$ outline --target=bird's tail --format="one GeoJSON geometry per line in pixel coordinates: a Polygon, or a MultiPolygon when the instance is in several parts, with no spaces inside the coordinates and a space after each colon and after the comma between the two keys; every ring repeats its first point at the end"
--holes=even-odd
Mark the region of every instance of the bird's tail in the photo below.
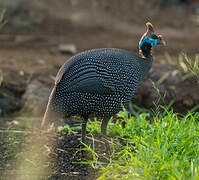
{"type": "Polygon", "coordinates": [[[55,123],[53,122],[55,119],[55,114],[52,109],[53,108],[49,108],[51,107],[52,99],[53,95],[55,91],[55,86],[52,90],[52,91],[49,97],[48,102],[45,113],[44,114],[41,124],[41,129],[44,129],[53,125],[55,123]]]}

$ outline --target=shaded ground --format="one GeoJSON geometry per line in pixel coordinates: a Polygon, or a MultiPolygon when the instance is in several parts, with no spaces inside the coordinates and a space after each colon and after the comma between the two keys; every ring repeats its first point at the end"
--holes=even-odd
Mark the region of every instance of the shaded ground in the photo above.
{"type": "MultiPolygon", "coordinates": [[[[72,163],[81,161],[84,157],[91,158],[88,154],[77,153],[74,157],[74,153],[80,148],[79,134],[74,136],[58,135],[45,133],[41,135],[38,131],[38,126],[45,108],[40,108],[39,115],[32,115],[29,108],[23,110],[20,114],[12,112],[18,111],[27,103],[25,98],[21,99],[31,83],[40,83],[39,87],[33,88],[34,93],[45,87],[43,91],[42,97],[46,97],[49,93],[48,91],[52,86],[57,72],[60,67],[72,54],[63,54],[56,48],[61,44],[74,44],[77,48],[78,52],[88,49],[104,47],[113,47],[126,49],[136,53],[139,39],[145,30],[144,23],[135,16],[131,18],[128,15],[121,17],[121,13],[125,11],[116,14],[113,7],[106,6],[104,1],[100,5],[104,12],[92,10],[93,17],[85,11],[89,3],[84,4],[84,9],[76,14],[69,12],[65,13],[64,8],[54,14],[56,18],[52,18],[52,7],[55,5],[50,1],[48,10],[43,7],[50,15],[49,19],[41,15],[41,21],[31,24],[11,24],[6,25],[1,31],[0,40],[0,69],[3,73],[4,80],[0,90],[0,105],[8,107],[8,110],[4,110],[5,114],[0,120],[1,131],[0,132],[0,173],[4,179],[15,179],[16,175],[20,179],[30,178],[32,173],[32,179],[36,178],[57,179],[95,179],[97,172],[88,165],[78,164],[72,163]],[[95,23],[96,17],[102,17],[106,20],[100,20],[95,23]],[[110,11],[107,16],[106,8],[110,11]],[[9,99],[5,101],[8,105],[3,104],[5,99],[9,99]],[[90,21],[86,21],[89,15],[90,21]],[[109,15],[114,14],[114,18],[109,15]]],[[[184,12],[184,21],[177,22],[183,13],[174,16],[174,21],[169,21],[170,13],[168,18],[159,18],[165,21],[158,20],[158,17],[154,18],[154,22],[161,22],[157,24],[158,31],[164,36],[167,43],[167,47],[154,48],[155,67],[161,70],[153,72],[149,75],[157,81],[161,72],[166,72],[172,69],[169,65],[167,70],[159,64],[163,59],[166,61],[165,54],[167,53],[171,56],[173,61],[177,61],[179,53],[183,52],[187,53],[190,57],[194,57],[198,50],[199,34],[197,25],[185,26],[191,22],[184,12]]],[[[144,84],[141,84],[138,91],[142,96],[137,95],[135,99],[138,105],[143,106],[150,103],[151,99],[147,99],[147,94],[156,92],[152,91],[151,83],[146,79],[144,84]]],[[[197,91],[196,80],[192,79],[184,82],[183,91],[191,96],[197,91]]],[[[108,152],[105,144],[101,137],[96,136],[95,149],[100,155],[108,152]]],[[[190,106],[189,96],[185,102],[187,106],[183,104],[183,100],[179,101],[181,105],[179,108],[182,112],[195,105],[197,101],[193,102],[190,106]]],[[[163,17],[170,11],[163,10],[160,15],[163,17]]],[[[174,94],[179,94],[177,87],[174,92],[171,85],[170,88],[174,94]]],[[[171,84],[176,85],[175,80],[171,82],[166,81],[165,84],[171,84]]],[[[89,145],[93,145],[93,139],[90,135],[89,145]]],[[[36,105],[31,101],[34,109],[37,109],[36,105]]],[[[60,8],[60,3],[55,6],[60,8]]],[[[128,9],[128,14],[133,10],[128,9]]],[[[140,17],[144,22],[144,16],[140,17]]],[[[161,90],[164,92],[165,85],[161,90]]],[[[96,7],[93,3],[91,7],[96,7]]],[[[35,100],[40,102],[40,99],[35,100]]]]}

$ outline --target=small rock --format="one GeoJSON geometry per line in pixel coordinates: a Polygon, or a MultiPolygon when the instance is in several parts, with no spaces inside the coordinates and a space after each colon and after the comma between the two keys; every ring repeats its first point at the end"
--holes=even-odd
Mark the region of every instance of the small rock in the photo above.
{"type": "Polygon", "coordinates": [[[22,71],[19,71],[20,76],[24,76],[24,71],[20,70],[22,71]]]}
{"type": "Polygon", "coordinates": [[[25,107],[32,109],[35,114],[43,114],[45,111],[48,100],[48,98],[50,94],[50,89],[44,86],[42,83],[38,82],[33,82],[27,86],[26,91],[23,96],[23,100],[25,103],[25,107]]]}
{"type": "Polygon", "coordinates": [[[39,59],[37,60],[38,64],[43,65],[45,64],[45,60],[41,59],[39,59]]]}
{"type": "Polygon", "coordinates": [[[73,44],[60,44],[58,47],[58,51],[64,54],[66,53],[67,54],[76,54],[77,53],[77,49],[75,45],[73,44]]]}

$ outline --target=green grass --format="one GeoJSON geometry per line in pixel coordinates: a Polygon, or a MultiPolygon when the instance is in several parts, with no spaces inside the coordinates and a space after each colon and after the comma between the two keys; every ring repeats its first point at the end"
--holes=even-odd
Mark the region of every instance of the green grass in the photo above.
{"type": "MultiPolygon", "coordinates": [[[[186,179],[199,179],[199,113],[190,112],[184,116],[175,113],[164,108],[164,111],[161,115],[153,116],[146,112],[136,114],[136,116],[128,118],[128,112],[124,111],[119,114],[121,121],[126,121],[126,127],[122,128],[122,124],[118,121],[115,123],[110,122],[108,125],[108,133],[114,133],[120,136],[126,143],[126,145],[122,145],[118,143],[113,139],[114,144],[112,144],[112,155],[108,159],[108,164],[104,165],[100,162],[96,167],[100,169],[101,174],[98,180],[107,179],[186,179]],[[149,123],[151,119],[154,123],[149,123]]],[[[100,127],[100,123],[93,122],[89,122],[88,129],[92,132],[99,132],[100,127]]],[[[97,152],[92,152],[94,155],[93,163],[97,164],[96,160],[97,152]]],[[[90,161],[89,159],[89,164],[93,164],[90,161]]]]}

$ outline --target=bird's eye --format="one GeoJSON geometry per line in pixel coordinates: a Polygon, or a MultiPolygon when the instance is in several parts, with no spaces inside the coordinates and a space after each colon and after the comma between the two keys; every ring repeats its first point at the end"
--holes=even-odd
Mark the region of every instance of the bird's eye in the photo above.
{"type": "Polygon", "coordinates": [[[151,37],[153,39],[158,39],[158,36],[154,34],[152,34],[151,37]]]}

